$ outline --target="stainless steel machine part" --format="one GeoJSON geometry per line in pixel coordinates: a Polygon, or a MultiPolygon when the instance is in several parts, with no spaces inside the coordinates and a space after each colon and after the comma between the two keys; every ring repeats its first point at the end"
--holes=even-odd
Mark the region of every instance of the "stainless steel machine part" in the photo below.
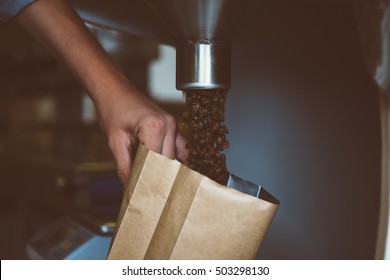
{"type": "Polygon", "coordinates": [[[176,69],[176,87],[180,90],[228,90],[230,86],[230,47],[232,36],[237,28],[244,10],[249,8],[253,0],[113,0],[96,4],[95,0],[71,0],[84,20],[92,24],[113,29],[138,36],[153,38],[159,42],[171,44],[177,46],[176,69]]]}
{"type": "Polygon", "coordinates": [[[183,91],[188,90],[228,90],[230,87],[230,44],[225,42],[207,41],[206,40],[198,41],[189,40],[180,43],[177,45],[176,54],[176,88],[183,91]]]}
{"type": "Polygon", "coordinates": [[[236,22],[240,16],[248,1],[226,0],[141,0],[162,23],[174,39],[177,47],[176,60],[176,87],[180,90],[228,90],[230,86],[230,43],[236,22]]]}

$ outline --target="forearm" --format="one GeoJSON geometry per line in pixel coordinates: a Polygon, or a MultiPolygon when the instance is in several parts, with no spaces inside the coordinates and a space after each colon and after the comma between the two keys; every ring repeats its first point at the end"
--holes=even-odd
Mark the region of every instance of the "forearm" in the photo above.
{"type": "Polygon", "coordinates": [[[120,88],[131,87],[130,84],[117,69],[108,56],[101,47],[66,0],[39,0],[28,7],[24,10],[16,17],[16,21],[36,39],[50,51],[71,70],[73,74],[90,94],[96,105],[104,103],[110,93],[119,93],[127,90],[120,88]]]}
{"type": "Polygon", "coordinates": [[[109,57],[100,46],[73,9],[65,0],[39,0],[26,8],[16,17],[16,21],[70,69],[81,84],[89,93],[97,109],[101,126],[108,139],[108,143],[117,166],[118,175],[123,185],[127,185],[132,163],[132,157],[139,142],[143,144],[150,149],[171,158],[177,158],[184,161],[187,154],[185,139],[177,132],[175,119],[150,100],[143,95],[138,93],[134,86],[121,73],[111,61],[109,57]]]}

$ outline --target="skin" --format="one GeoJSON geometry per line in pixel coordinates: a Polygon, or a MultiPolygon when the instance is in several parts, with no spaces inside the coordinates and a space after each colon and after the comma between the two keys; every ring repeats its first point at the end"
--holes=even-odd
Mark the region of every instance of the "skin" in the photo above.
{"type": "Polygon", "coordinates": [[[185,146],[186,142],[183,136],[178,132],[175,119],[140,92],[126,78],[113,63],[107,54],[100,46],[71,6],[64,0],[39,0],[24,9],[14,20],[71,70],[74,76],[89,94],[95,105],[98,115],[100,124],[107,137],[109,146],[113,155],[116,165],[118,174],[123,186],[127,186],[133,161],[132,157],[138,144],[142,143],[148,148],[172,159],[176,158],[181,161],[185,161],[187,154],[185,146]]]}

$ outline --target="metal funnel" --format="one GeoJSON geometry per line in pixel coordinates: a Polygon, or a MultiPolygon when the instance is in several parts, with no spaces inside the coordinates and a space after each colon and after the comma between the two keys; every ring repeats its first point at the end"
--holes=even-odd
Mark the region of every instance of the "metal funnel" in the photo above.
{"type": "Polygon", "coordinates": [[[177,49],[176,54],[176,87],[180,90],[228,90],[230,87],[230,48],[232,35],[243,10],[251,0],[139,0],[157,17],[175,41],[177,49]]]}

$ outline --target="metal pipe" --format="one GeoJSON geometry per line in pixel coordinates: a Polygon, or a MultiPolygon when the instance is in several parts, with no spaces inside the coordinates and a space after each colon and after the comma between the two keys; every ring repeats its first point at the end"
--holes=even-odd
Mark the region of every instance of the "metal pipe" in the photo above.
{"type": "Polygon", "coordinates": [[[243,10],[248,7],[251,0],[138,0],[146,5],[151,12],[157,17],[175,41],[177,49],[176,56],[176,87],[180,90],[226,90],[230,89],[231,67],[231,55],[230,50],[231,38],[238,20],[241,16],[243,10]]]}
{"type": "Polygon", "coordinates": [[[231,76],[230,71],[231,67],[230,58],[230,44],[222,41],[201,40],[201,41],[186,40],[177,44],[176,57],[176,88],[179,90],[226,90],[230,89],[230,82],[231,76]]]}

